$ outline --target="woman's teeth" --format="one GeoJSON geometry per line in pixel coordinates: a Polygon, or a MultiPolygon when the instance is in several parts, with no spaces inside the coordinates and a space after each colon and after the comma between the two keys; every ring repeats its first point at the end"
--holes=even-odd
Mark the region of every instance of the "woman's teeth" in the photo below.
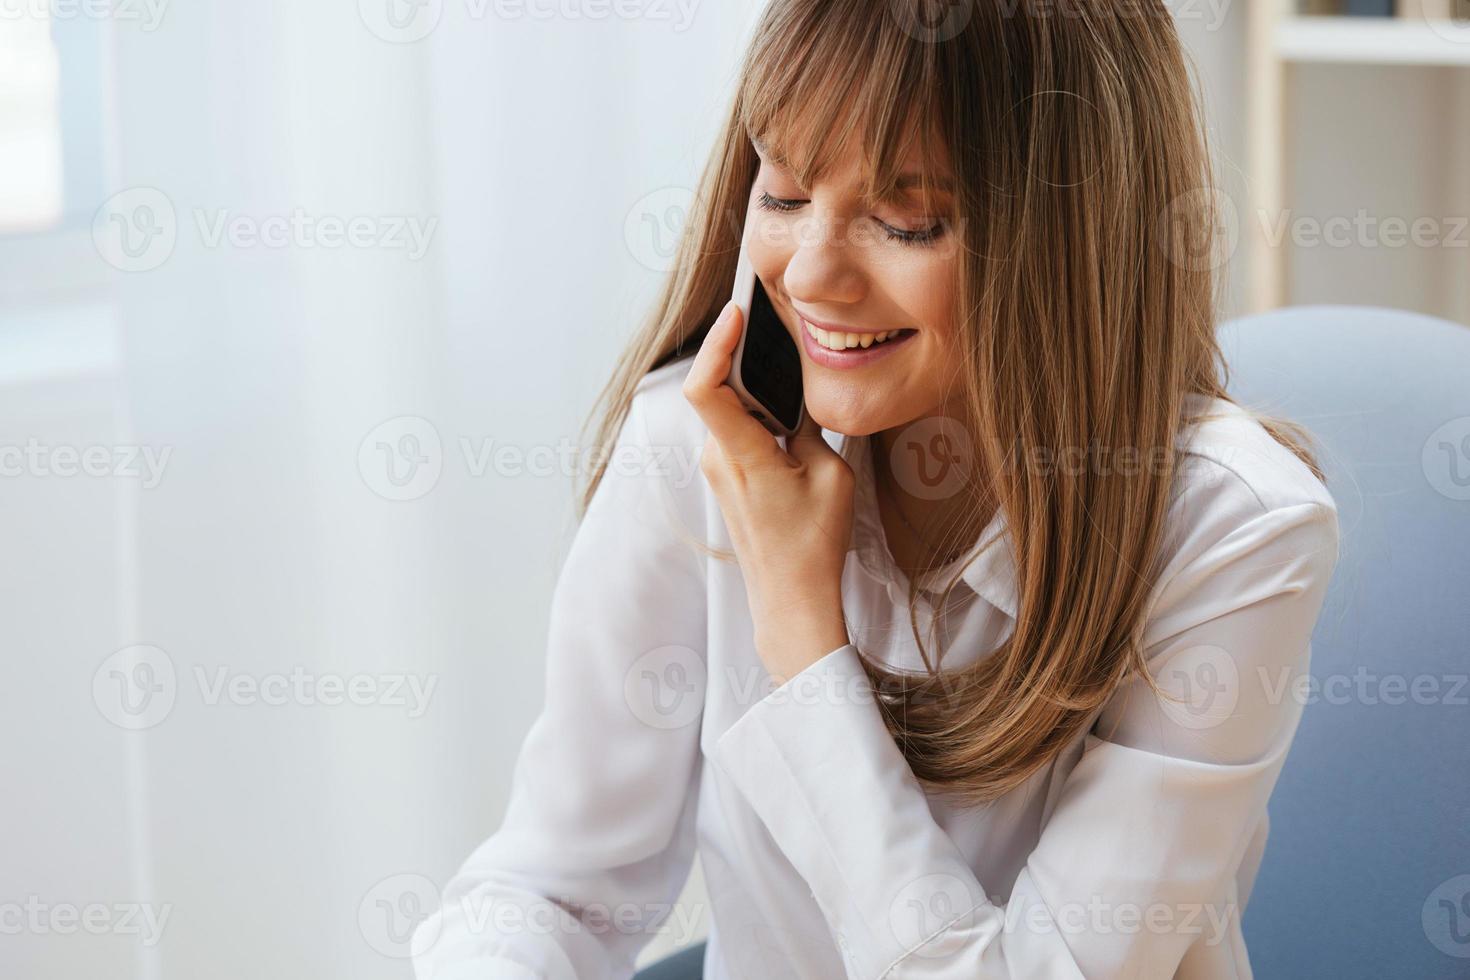
{"type": "Polygon", "coordinates": [[[857,333],[822,330],[803,320],[805,328],[810,336],[820,345],[831,350],[843,350],[853,348],[866,348],[898,336],[903,330],[894,330],[877,333],[857,333]]]}

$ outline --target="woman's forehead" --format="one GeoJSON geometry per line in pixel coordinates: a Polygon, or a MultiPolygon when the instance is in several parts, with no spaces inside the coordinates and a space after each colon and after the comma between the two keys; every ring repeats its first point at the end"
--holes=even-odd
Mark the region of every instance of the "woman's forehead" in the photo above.
{"type": "Polygon", "coordinates": [[[751,143],[763,162],[785,174],[799,180],[801,167],[796,161],[805,161],[813,182],[829,181],[859,185],[876,182],[875,178],[886,177],[894,194],[923,191],[927,177],[928,187],[939,194],[954,190],[954,176],[948,165],[948,158],[941,145],[929,147],[932,156],[926,158],[925,149],[916,138],[889,162],[889,174],[871,173],[858,139],[849,138],[839,145],[819,148],[801,147],[799,155],[780,141],[780,137],[767,134],[751,137],[751,143]]]}

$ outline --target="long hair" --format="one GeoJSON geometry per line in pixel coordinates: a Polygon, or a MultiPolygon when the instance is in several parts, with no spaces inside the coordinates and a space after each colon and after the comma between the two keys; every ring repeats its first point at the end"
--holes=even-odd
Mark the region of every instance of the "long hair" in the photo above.
{"type": "MultiPolygon", "coordinates": [[[[952,169],[959,255],[955,321],[967,363],[958,366],[953,393],[976,449],[974,506],[1000,509],[1016,569],[1017,619],[1002,647],[963,669],[941,671],[924,653],[928,674],[895,673],[863,656],[888,728],[919,780],[966,803],[985,803],[1020,785],[1082,731],[1132,670],[1161,693],[1145,665],[1141,640],[1180,456],[1176,440],[1190,422],[1188,395],[1225,399],[1225,370],[1215,338],[1217,213],[1198,100],[1170,14],[1159,0],[994,0],[932,5],[920,0],[772,0],[756,29],[726,121],[695,195],[674,267],[653,312],[624,353],[601,396],[597,448],[615,441],[639,380],[650,371],[695,352],[729,295],[757,160],[751,139],[778,149],[801,186],[814,186],[848,136],[856,136],[873,200],[888,191],[914,138],[930,180],[942,150],[952,169]],[[1072,446],[1131,450],[1144,466],[1035,466],[1072,446]]],[[[1272,434],[1316,468],[1291,428],[1265,420],[1272,434]]],[[[604,471],[598,468],[582,495],[586,507],[604,471]]]]}

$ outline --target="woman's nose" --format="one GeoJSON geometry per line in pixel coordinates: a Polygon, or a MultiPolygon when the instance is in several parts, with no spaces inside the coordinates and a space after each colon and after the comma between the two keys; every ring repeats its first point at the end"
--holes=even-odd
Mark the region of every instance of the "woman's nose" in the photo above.
{"type": "Polygon", "coordinates": [[[853,239],[848,221],[839,217],[829,215],[809,217],[798,223],[795,233],[794,246],[783,277],[787,292],[795,299],[808,304],[827,302],[837,304],[851,304],[861,301],[867,293],[867,281],[862,262],[862,250],[859,243],[853,239]]]}

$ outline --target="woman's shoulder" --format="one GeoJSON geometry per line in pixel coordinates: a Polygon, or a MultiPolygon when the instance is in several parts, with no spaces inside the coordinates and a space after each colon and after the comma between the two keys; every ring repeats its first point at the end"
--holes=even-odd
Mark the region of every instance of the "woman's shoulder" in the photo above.
{"type": "Polygon", "coordinates": [[[683,395],[682,386],[693,362],[693,356],[689,354],[644,374],[635,387],[630,407],[639,414],[651,442],[660,445],[694,447],[703,443],[706,435],[705,426],[693,407],[683,395]]]}
{"type": "Polygon", "coordinates": [[[638,380],[630,397],[628,411],[607,461],[608,472],[655,479],[663,488],[662,492],[689,509],[686,521],[703,508],[703,482],[700,478],[699,459],[708,432],[702,420],[683,394],[682,385],[692,365],[693,357],[689,355],[652,370],[638,380]]]}
{"type": "Polygon", "coordinates": [[[1176,492],[1221,505],[1234,505],[1256,514],[1303,505],[1318,506],[1335,512],[1335,503],[1326,486],[1300,456],[1271,433],[1252,411],[1226,399],[1191,396],[1189,403],[1192,418],[1179,440],[1184,457],[1176,483],[1176,492]]]}
{"type": "Polygon", "coordinates": [[[1308,589],[1329,579],[1337,558],[1338,530],[1336,506],[1329,491],[1304,460],[1274,436],[1251,411],[1227,400],[1194,397],[1190,405],[1193,419],[1178,440],[1183,456],[1176,475],[1164,539],[1164,564],[1158,586],[1163,608],[1182,601],[1209,576],[1241,576],[1237,586],[1248,591],[1251,579],[1272,578],[1289,566],[1299,571],[1298,586],[1308,589]]]}

